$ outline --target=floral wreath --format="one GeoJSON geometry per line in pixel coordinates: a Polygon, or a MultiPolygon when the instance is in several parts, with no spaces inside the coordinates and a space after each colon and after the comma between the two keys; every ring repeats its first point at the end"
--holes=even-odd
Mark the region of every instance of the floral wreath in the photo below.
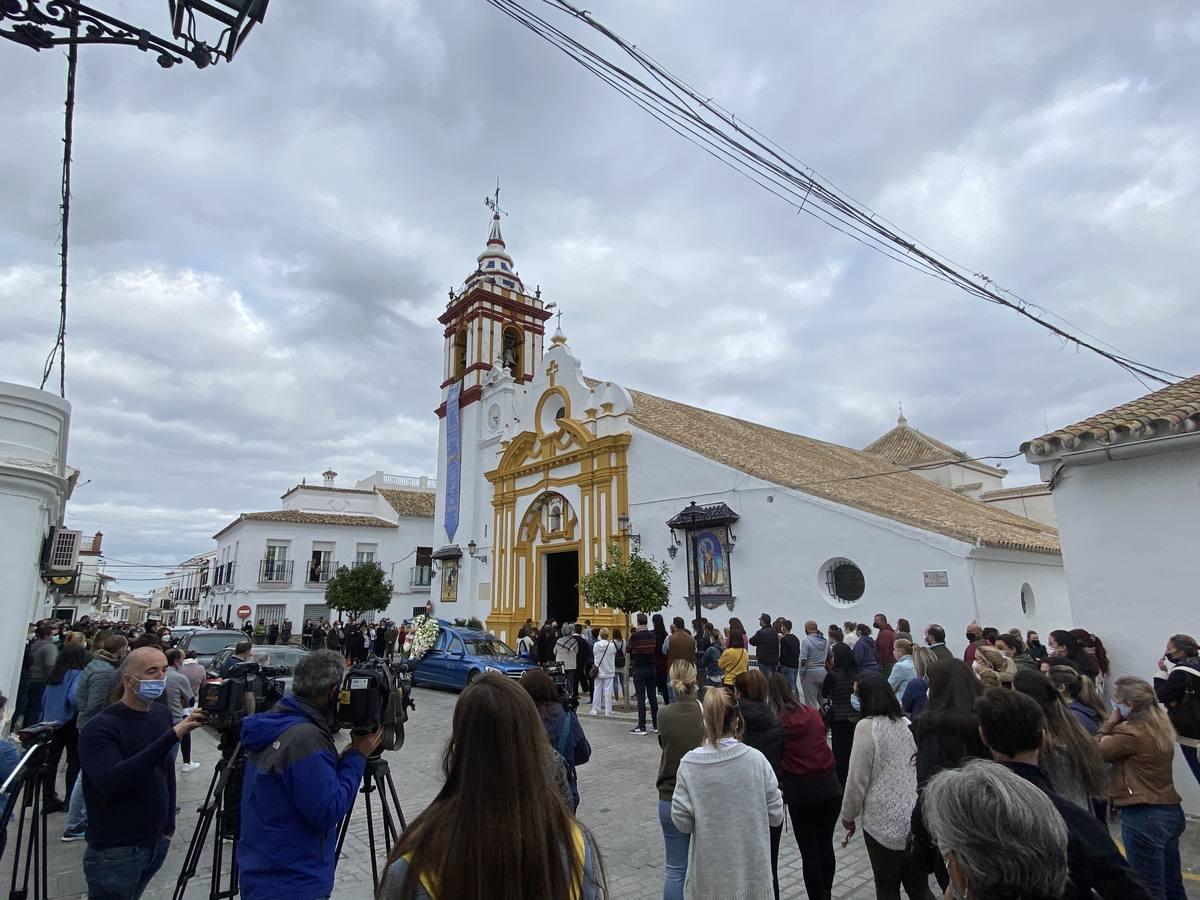
{"type": "Polygon", "coordinates": [[[404,644],[404,651],[412,660],[418,660],[429,650],[433,647],[437,639],[439,629],[438,620],[422,615],[414,618],[404,644]]]}

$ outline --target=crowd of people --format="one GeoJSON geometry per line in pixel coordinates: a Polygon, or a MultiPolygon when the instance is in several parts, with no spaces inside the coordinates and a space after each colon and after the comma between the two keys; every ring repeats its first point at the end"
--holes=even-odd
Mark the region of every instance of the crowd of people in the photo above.
{"type": "MultiPolygon", "coordinates": [[[[404,900],[454,896],[595,898],[609,895],[601,847],[575,816],[582,803],[577,770],[593,752],[570,697],[590,690],[593,716],[610,715],[613,690],[637,695],[637,736],[656,732],[661,751],[655,780],[664,849],[664,898],[780,897],[779,852],[789,818],[809,897],[832,897],[838,884],[835,846],[862,836],[879,898],[929,898],[931,876],[947,896],[1036,900],[1079,897],[1183,899],[1179,841],[1186,825],[1171,769],[1177,745],[1200,782],[1200,646],[1189,634],[1170,635],[1154,682],[1112,672],[1102,640],[1080,629],[1051,631],[1044,647],[1037,634],[968,625],[961,654],[949,649],[944,628],[929,623],[916,640],[906,620],[803,626],[763,614],[753,634],[732,618],[726,627],[639,615],[629,636],[586,622],[522,628],[517,650],[535,660],[561,663],[569,673],[567,699],[544,668],[529,669],[518,681],[487,672],[458,698],[442,764],[446,782],[431,805],[414,819],[391,851],[379,896],[404,900]],[[1124,856],[1107,828],[1118,817],[1124,856]]],[[[0,708],[21,726],[53,720],[44,810],[68,813],[63,840],[87,840],[83,869],[93,896],[137,898],[161,865],[174,830],[176,756],[188,770],[190,733],[204,722],[193,707],[204,669],[171,646],[168,628],[37,623],[31,631],[18,701],[0,708]]],[[[347,664],[366,648],[382,657],[404,642],[399,628],[386,621],[374,626],[305,623],[314,648],[294,670],[293,691],[274,710],[247,717],[241,733],[247,753],[238,848],[245,897],[327,897],[333,891],[335,826],[352,804],[380,735],[358,735],[338,754],[329,725],[347,664]]],[[[12,744],[0,742],[0,779],[17,763],[12,744]]]]}

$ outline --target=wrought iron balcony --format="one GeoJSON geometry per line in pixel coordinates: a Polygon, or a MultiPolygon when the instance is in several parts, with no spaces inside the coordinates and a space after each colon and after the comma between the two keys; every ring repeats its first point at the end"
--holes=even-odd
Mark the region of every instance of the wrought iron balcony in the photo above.
{"type": "Polygon", "coordinates": [[[258,583],[291,583],[294,564],[294,560],[264,559],[260,561],[258,583]]]}
{"type": "Polygon", "coordinates": [[[430,587],[432,580],[432,566],[413,566],[410,571],[410,587],[430,587]]]}
{"type": "Polygon", "coordinates": [[[339,564],[334,561],[322,562],[310,561],[306,568],[306,584],[322,584],[326,583],[336,574],[339,564]]]}

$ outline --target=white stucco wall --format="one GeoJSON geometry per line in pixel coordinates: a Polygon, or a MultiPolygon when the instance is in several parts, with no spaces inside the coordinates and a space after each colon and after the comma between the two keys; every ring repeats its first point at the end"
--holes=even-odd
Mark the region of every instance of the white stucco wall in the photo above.
{"type": "MultiPolygon", "coordinates": [[[[1193,572],[1200,542],[1200,442],[1193,433],[1176,442],[1171,452],[1082,466],[1068,465],[1057,480],[1054,492],[1074,624],[1101,635],[1110,659],[1113,675],[1133,674],[1150,680],[1170,634],[1180,632],[1200,636],[1200,607],[1193,572]]],[[[1176,785],[1185,795],[1185,806],[1191,814],[1200,814],[1200,791],[1181,760],[1176,767],[1176,785]]]]}
{"type": "Polygon", "coordinates": [[[354,563],[358,544],[377,544],[376,560],[392,578],[394,587],[393,602],[385,614],[397,618],[410,615],[413,606],[423,604],[430,589],[410,585],[410,570],[415,564],[415,551],[418,546],[435,547],[432,519],[400,518],[396,528],[381,528],[243,521],[221,534],[217,542],[216,565],[236,561],[233,586],[214,587],[204,608],[223,615],[225,604],[231,604],[234,611],[243,603],[255,609],[258,604],[285,604],[296,634],[302,626],[304,605],[323,603],[324,584],[306,585],[306,570],[315,542],[334,545],[332,560],[342,565],[354,563]],[[264,558],[267,543],[284,540],[289,543],[287,558],[294,561],[291,584],[258,584],[259,563],[264,558]]]}
{"type": "MultiPolygon", "coordinates": [[[[644,553],[667,561],[670,533],[664,523],[694,499],[701,504],[725,502],[742,517],[733,528],[738,538],[731,559],[732,585],[737,598],[733,613],[722,606],[703,614],[722,627],[733,614],[751,628],[763,612],[792,619],[797,631],[811,617],[824,627],[849,620],[870,622],[874,614],[883,611],[894,624],[900,616],[909,619],[919,641],[925,624],[936,622],[946,628],[951,648],[961,653],[966,625],[981,615],[996,615],[996,626],[1042,627],[1039,620],[1026,626],[1011,610],[1019,609],[1019,584],[1029,580],[1047,594],[1047,606],[1065,608],[1059,557],[1015,553],[1004,559],[972,559],[972,545],[761,481],[636,429],[630,451],[631,531],[641,534],[644,553]],[[864,573],[867,591],[859,601],[848,605],[829,598],[823,579],[824,564],[838,556],[854,561],[864,573]],[[925,588],[924,571],[947,571],[948,588],[925,588]]],[[[671,565],[672,585],[670,615],[694,616],[682,599],[688,593],[685,556],[682,548],[671,565]]]]}
{"type": "Polygon", "coordinates": [[[19,385],[0,382],[0,618],[7,624],[0,632],[0,691],[15,703],[27,624],[50,613],[39,563],[43,542],[51,526],[59,522],[70,491],[66,458],[71,406],[56,395],[19,385]]]}
{"type": "Polygon", "coordinates": [[[998,507],[1057,528],[1058,524],[1053,497],[1049,492],[1025,497],[1016,497],[985,501],[989,505],[998,507]]]}

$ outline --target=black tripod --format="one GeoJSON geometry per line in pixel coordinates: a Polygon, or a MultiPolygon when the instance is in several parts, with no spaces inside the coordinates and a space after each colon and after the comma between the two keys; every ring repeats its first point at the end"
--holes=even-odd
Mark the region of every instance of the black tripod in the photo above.
{"type": "MultiPolygon", "coordinates": [[[[373,881],[374,889],[378,891],[380,880],[378,868],[378,849],[370,795],[378,791],[385,844],[385,854],[394,846],[400,836],[395,824],[398,819],[401,832],[407,828],[404,816],[388,763],[377,750],[367,759],[361,790],[367,823],[373,881]]],[[[340,824],[336,848],[335,859],[340,858],[354,808],[353,803],[340,824]]]]}
{"type": "MultiPolygon", "coordinates": [[[[53,732],[46,730],[45,739],[31,745],[3,787],[8,799],[0,816],[0,853],[3,853],[8,827],[16,808],[20,808],[13,858],[12,878],[10,885],[10,900],[23,900],[31,896],[36,900],[46,900],[48,893],[47,823],[42,804],[46,784],[52,776],[48,762],[49,738],[53,732]],[[29,829],[26,837],[26,811],[30,811],[29,829]],[[32,873],[33,895],[29,894],[29,884],[32,873]]],[[[81,771],[77,777],[84,777],[81,771]]]]}
{"type": "Polygon", "coordinates": [[[240,729],[222,730],[220,737],[221,760],[217,763],[197,821],[173,895],[173,900],[182,900],[189,880],[195,875],[205,850],[206,839],[214,820],[218,826],[213,840],[209,898],[213,900],[229,900],[239,893],[236,843],[240,826],[240,800],[245,754],[238,737],[240,729]],[[226,839],[230,841],[228,887],[222,887],[226,839]]]}

